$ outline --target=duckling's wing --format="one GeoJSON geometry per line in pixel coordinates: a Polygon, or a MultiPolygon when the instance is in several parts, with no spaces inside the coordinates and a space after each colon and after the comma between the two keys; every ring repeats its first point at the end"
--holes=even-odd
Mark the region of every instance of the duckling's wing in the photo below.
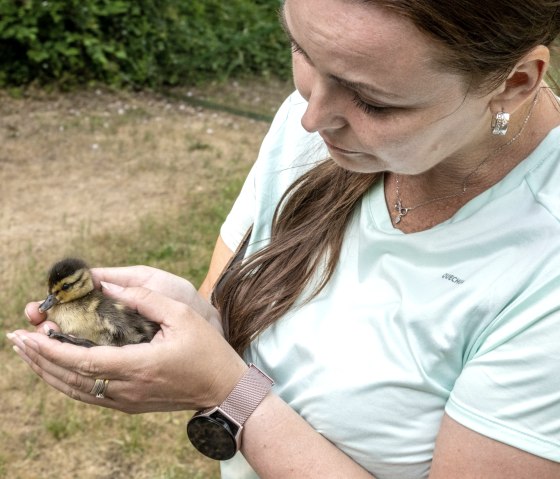
{"type": "Polygon", "coordinates": [[[136,344],[144,342],[150,342],[160,328],[158,324],[148,320],[137,312],[105,296],[104,295],[98,307],[98,314],[103,326],[103,344],[108,344],[120,346],[127,344],[136,344]]]}

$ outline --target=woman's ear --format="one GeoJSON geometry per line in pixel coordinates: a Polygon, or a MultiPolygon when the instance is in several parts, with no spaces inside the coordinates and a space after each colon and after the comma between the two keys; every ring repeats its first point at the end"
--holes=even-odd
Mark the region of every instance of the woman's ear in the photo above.
{"type": "Polygon", "coordinates": [[[550,63],[550,52],[548,48],[542,44],[534,48],[521,59],[512,70],[507,78],[504,82],[497,90],[490,102],[490,108],[493,114],[503,111],[512,114],[528,100],[540,87],[550,63]]]}

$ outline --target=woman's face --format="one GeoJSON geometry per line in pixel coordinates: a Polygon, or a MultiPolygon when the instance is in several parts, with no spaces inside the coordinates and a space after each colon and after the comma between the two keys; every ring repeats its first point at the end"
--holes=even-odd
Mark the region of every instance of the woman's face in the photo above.
{"type": "Polygon", "coordinates": [[[436,66],[436,60],[443,50],[408,21],[392,13],[361,1],[345,0],[286,0],[283,12],[285,27],[293,43],[293,69],[296,88],[309,103],[301,123],[307,131],[319,133],[326,143],[333,158],[339,165],[352,171],[367,172],[389,171],[404,174],[420,174],[440,164],[460,163],[480,149],[480,142],[490,137],[489,97],[468,95],[465,78],[436,66]]]}

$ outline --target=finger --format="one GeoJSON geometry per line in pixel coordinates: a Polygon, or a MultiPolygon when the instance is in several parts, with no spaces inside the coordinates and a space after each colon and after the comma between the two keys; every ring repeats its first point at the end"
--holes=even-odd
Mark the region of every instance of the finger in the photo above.
{"type": "Polygon", "coordinates": [[[103,283],[103,287],[105,292],[112,297],[118,300],[130,308],[135,310],[148,319],[159,324],[165,324],[170,327],[170,319],[180,317],[184,317],[186,311],[191,310],[183,303],[175,300],[152,290],[141,287],[133,287],[123,288],[117,285],[107,283],[103,283]]]}
{"type": "Polygon", "coordinates": [[[104,398],[99,398],[91,394],[93,387],[95,383],[95,379],[82,376],[72,371],[66,370],[55,364],[48,361],[38,353],[33,347],[33,341],[27,337],[21,337],[17,336],[14,338],[10,338],[14,343],[14,350],[30,367],[35,373],[51,386],[59,391],[72,398],[80,401],[99,404],[99,400],[105,399],[110,400],[108,393],[108,388],[104,389],[106,394],[104,398]]]}
{"type": "Polygon", "coordinates": [[[116,380],[109,380],[104,388],[102,397],[98,397],[93,389],[95,381],[91,380],[92,387],[86,385],[85,389],[73,387],[73,384],[68,384],[55,375],[51,374],[47,368],[43,368],[31,358],[32,353],[29,348],[24,350],[17,346],[13,346],[15,351],[30,367],[35,374],[36,374],[50,386],[72,399],[86,403],[119,410],[130,414],[150,411],[153,409],[144,410],[141,403],[135,399],[128,401],[121,391],[126,383],[116,380]]]}
{"type": "Polygon", "coordinates": [[[124,287],[135,286],[140,286],[146,282],[154,273],[153,269],[145,266],[130,266],[128,267],[94,268],[90,269],[95,286],[99,288],[101,282],[111,283],[120,285],[124,287]]]}
{"type": "MultiPolygon", "coordinates": [[[[104,373],[83,375],[54,363],[48,360],[41,352],[39,341],[35,341],[36,337],[32,338],[20,331],[7,335],[14,344],[14,350],[29,366],[33,372],[55,389],[73,399],[88,403],[120,410],[129,413],[144,412],[143,406],[136,390],[130,387],[131,383],[129,376],[140,375],[144,370],[142,364],[137,370],[133,367],[124,368],[120,366],[118,371],[125,371],[124,375],[120,373],[116,375],[110,372],[104,373]],[[97,380],[108,381],[103,393],[103,397],[96,397],[94,389],[97,380]]],[[[127,346],[119,348],[104,347],[100,346],[94,349],[126,351],[127,346]]],[[[60,343],[61,349],[76,347],[60,343]]],[[[148,345],[132,345],[136,349],[140,349],[144,346],[149,347],[148,345]]],[[[141,358],[146,355],[146,351],[140,351],[139,354],[141,358]]],[[[137,356],[133,364],[139,363],[137,356]]]]}
{"type": "Polygon", "coordinates": [[[44,334],[48,336],[49,335],[49,331],[53,330],[56,332],[60,332],[60,330],[59,326],[55,323],[51,321],[45,321],[37,325],[36,330],[39,333],[44,334]]]}
{"type": "Polygon", "coordinates": [[[149,320],[168,326],[172,325],[173,318],[183,317],[193,317],[193,315],[197,315],[207,321],[223,336],[223,332],[222,323],[220,315],[216,309],[193,289],[194,294],[191,295],[188,302],[171,298],[166,294],[164,295],[156,291],[141,287],[131,288],[124,288],[118,285],[102,282],[104,293],[125,304],[132,309],[137,311],[149,320]]]}
{"type": "Polygon", "coordinates": [[[24,312],[26,316],[32,324],[36,326],[43,322],[47,318],[47,314],[39,311],[39,306],[42,302],[31,302],[26,305],[24,312]]]}
{"type": "MultiPolygon", "coordinates": [[[[130,368],[122,367],[123,363],[133,364],[130,357],[130,350],[124,347],[118,348],[107,346],[100,346],[93,348],[84,348],[48,338],[46,335],[22,330],[18,330],[8,335],[8,339],[17,346],[25,350],[28,356],[33,352],[39,356],[34,356],[38,361],[40,357],[64,370],[69,370],[88,378],[105,378],[120,379],[131,373],[130,368]],[[116,371],[123,371],[117,374],[116,371]]],[[[60,377],[64,381],[66,378],[60,377]]]]}
{"type": "Polygon", "coordinates": [[[133,267],[115,268],[99,268],[91,270],[94,277],[94,281],[97,287],[105,283],[117,284],[123,287],[145,287],[164,294],[172,299],[189,304],[193,301],[197,301],[196,297],[198,294],[196,289],[189,281],[176,275],[154,268],[146,266],[131,266],[133,267]]]}

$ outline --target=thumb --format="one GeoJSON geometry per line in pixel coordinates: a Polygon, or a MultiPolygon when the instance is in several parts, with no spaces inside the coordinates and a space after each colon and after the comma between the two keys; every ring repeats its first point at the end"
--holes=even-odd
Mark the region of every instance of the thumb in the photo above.
{"type": "Polygon", "coordinates": [[[101,286],[103,291],[109,293],[110,297],[113,293],[113,295],[117,295],[125,289],[121,286],[116,284],[103,281],[100,281],[101,286]]]}
{"type": "Polygon", "coordinates": [[[24,311],[26,316],[30,322],[32,324],[36,326],[42,323],[47,317],[46,313],[39,311],[39,306],[41,302],[34,301],[36,302],[31,302],[26,305],[24,311]]]}
{"type": "Polygon", "coordinates": [[[170,298],[147,288],[141,287],[124,287],[111,283],[101,282],[104,293],[123,304],[129,308],[136,311],[147,319],[162,325],[170,326],[173,318],[177,317],[185,312],[185,305],[170,298]]]}

